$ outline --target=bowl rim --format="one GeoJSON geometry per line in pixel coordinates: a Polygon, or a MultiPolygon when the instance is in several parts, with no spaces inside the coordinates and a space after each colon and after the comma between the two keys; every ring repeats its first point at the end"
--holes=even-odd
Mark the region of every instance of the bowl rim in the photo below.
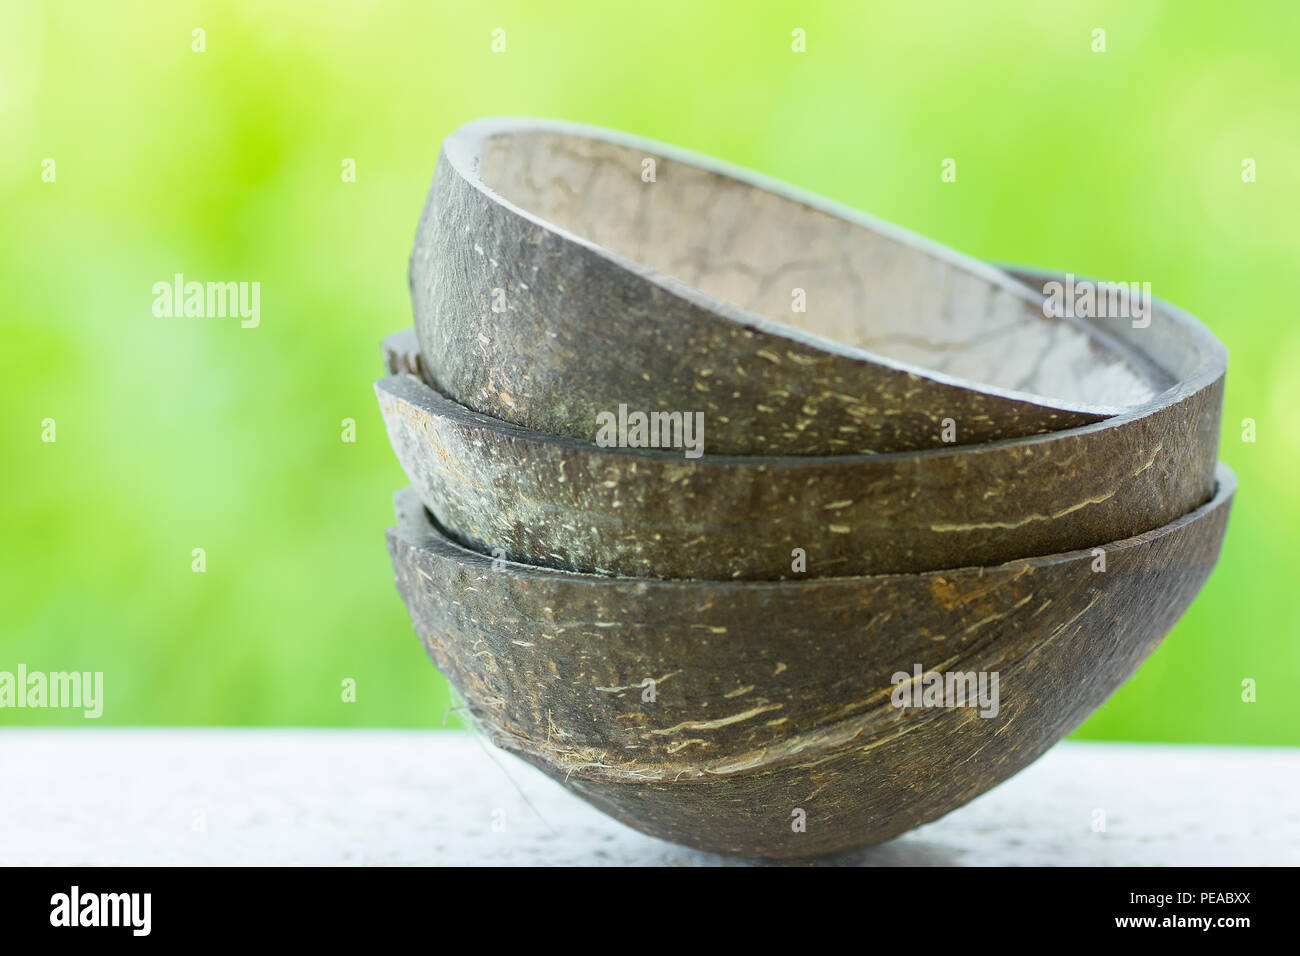
{"type": "Polygon", "coordinates": [[[1237,489],[1237,477],[1229,466],[1220,460],[1215,469],[1213,494],[1205,503],[1165,525],[1129,537],[1074,550],[1016,559],[988,566],[963,566],[916,572],[893,572],[865,575],[769,580],[701,580],[621,576],[555,569],[487,555],[457,542],[438,523],[411,486],[400,487],[392,497],[397,523],[389,530],[414,549],[430,551],[482,570],[499,574],[504,572],[527,578],[585,582],[599,587],[626,587],[630,585],[649,590],[697,590],[704,587],[717,591],[792,590],[909,578],[945,578],[957,572],[980,572],[1029,566],[1047,566],[1092,558],[1097,547],[1109,555],[1142,546],[1198,521],[1207,515],[1232,502],[1237,489]]]}
{"type": "Polygon", "coordinates": [[[646,153],[744,183],[910,247],[950,267],[961,269],[1030,306],[1041,309],[1043,299],[1021,279],[999,267],[862,211],[769,176],[712,157],[630,133],[564,120],[515,115],[480,118],[460,126],[444,139],[440,155],[457,175],[486,200],[538,228],[580,247],[611,265],[656,286],[660,291],[730,323],[835,356],[927,380],[943,386],[1049,411],[1108,417],[1124,413],[1158,398],[1171,373],[1156,363],[1147,363],[1123,337],[1093,322],[1071,316],[1059,318],[1117,356],[1140,379],[1156,392],[1148,402],[1126,405],[1061,400],[1051,396],[987,383],[904,361],[787,324],[718,297],[561,226],[509,200],[483,181],[479,173],[482,149],[490,139],[516,134],[547,133],[590,139],[646,153]]]}

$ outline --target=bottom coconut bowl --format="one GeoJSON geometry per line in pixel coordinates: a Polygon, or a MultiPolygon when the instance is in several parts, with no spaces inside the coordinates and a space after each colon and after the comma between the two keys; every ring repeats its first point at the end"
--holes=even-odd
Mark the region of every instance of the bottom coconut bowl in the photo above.
{"type": "Polygon", "coordinates": [[[387,534],[398,587],[429,655],[464,698],[474,718],[496,744],[527,759],[605,812],[644,832],[704,850],[773,858],[811,857],[881,842],[951,811],[1020,770],[1077,726],[1133,673],[1190,604],[1217,560],[1235,487],[1232,471],[1219,465],[1215,495],[1204,507],[1154,531],[1093,549],[978,567],[914,574],[775,582],[686,582],[594,576],[532,567],[480,555],[447,539],[409,489],[395,496],[399,523],[387,534]]]}

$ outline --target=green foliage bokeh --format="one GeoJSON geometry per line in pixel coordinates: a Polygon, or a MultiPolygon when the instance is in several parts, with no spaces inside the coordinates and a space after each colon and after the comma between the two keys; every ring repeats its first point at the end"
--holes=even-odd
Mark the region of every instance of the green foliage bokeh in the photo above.
{"type": "MultiPolygon", "coordinates": [[[[0,325],[3,461],[0,477],[0,669],[104,671],[106,724],[443,726],[447,686],[424,657],[393,587],[383,540],[393,490],[403,482],[373,401],[381,337],[410,323],[405,260],[442,137],[466,120],[493,114],[546,115],[619,128],[727,159],[852,205],[980,257],[1140,282],[1205,319],[1231,353],[1222,453],[1241,484],[1220,568],[1166,644],[1079,733],[1079,737],[1300,745],[1300,621],[1293,581],[1300,440],[1290,418],[1300,400],[1300,331],[1291,320],[1300,206],[1300,6],[1292,3],[1120,2],[562,3],[2,3],[0,7],[0,325]],[[262,323],[254,330],[229,320],[155,318],[151,287],[178,272],[195,279],[260,281],[262,323]],[[957,159],[957,183],[939,181],[943,158],[957,159]],[[341,442],[342,419],[357,420],[357,442],[341,442]],[[793,28],[806,30],[807,53],[791,52],[793,28]],[[207,573],[190,571],[195,547],[206,549],[207,573]],[[492,29],[506,30],[506,53],[490,51],[492,29]],[[341,702],[340,683],[356,680],[357,703],[341,702]],[[1256,420],[1258,441],[1242,442],[1241,420],[1256,420]],[[1240,700],[1245,678],[1257,680],[1257,703],[1240,700]],[[1257,161],[1258,182],[1241,181],[1245,157],[1257,161]],[[44,419],[57,421],[57,443],[41,442],[44,419]],[[194,28],[205,30],[206,53],[191,51],[194,28]],[[340,177],[344,159],[356,159],[357,182],[340,177]],[[1093,29],[1106,30],[1106,52],[1093,52],[1093,29]],[[41,180],[44,159],[56,160],[56,181],[41,180]]],[[[83,723],[78,712],[4,710],[0,723],[83,723]]]]}

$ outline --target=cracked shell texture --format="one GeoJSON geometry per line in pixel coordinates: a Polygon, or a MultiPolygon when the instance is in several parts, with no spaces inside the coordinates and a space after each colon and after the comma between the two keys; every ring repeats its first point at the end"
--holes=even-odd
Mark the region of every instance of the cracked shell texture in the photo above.
{"type": "Polygon", "coordinates": [[[957,423],[957,444],[973,444],[1084,426],[1147,400],[1170,383],[1107,329],[1043,315],[1042,296],[990,266],[844,207],[709,159],[610,131],[540,120],[494,120],[471,123],[446,139],[410,261],[410,284],[417,331],[432,379],[442,393],[474,410],[538,431],[593,442],[597,414],[623,405],[646,411],[704,412],[714,453],[745,455],[809,455],[896,452],[943,446],[945,420],[957,423]],[[654,182],[642,180],[647,158],[655,161],[654,182]]]}

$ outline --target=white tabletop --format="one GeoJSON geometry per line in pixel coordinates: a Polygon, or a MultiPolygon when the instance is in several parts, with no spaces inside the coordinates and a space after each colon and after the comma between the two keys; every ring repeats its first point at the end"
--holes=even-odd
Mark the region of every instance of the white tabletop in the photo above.
{"type": "MultiPolygon", "coordinates": [[[[529,766],[469,734],[451,731],[161,730],[10,730],[0,731],[0,865],[373,864],[586,864],[715,865],[741,862],[686,849],[644,836],[599,813],[529,766]]],[[[851,855],[850,861],[866,865],[1051,865],[1300,864],[1300,751],[1065,742],[1013,779],[959,810],[888,844],[851,855]]]]}

